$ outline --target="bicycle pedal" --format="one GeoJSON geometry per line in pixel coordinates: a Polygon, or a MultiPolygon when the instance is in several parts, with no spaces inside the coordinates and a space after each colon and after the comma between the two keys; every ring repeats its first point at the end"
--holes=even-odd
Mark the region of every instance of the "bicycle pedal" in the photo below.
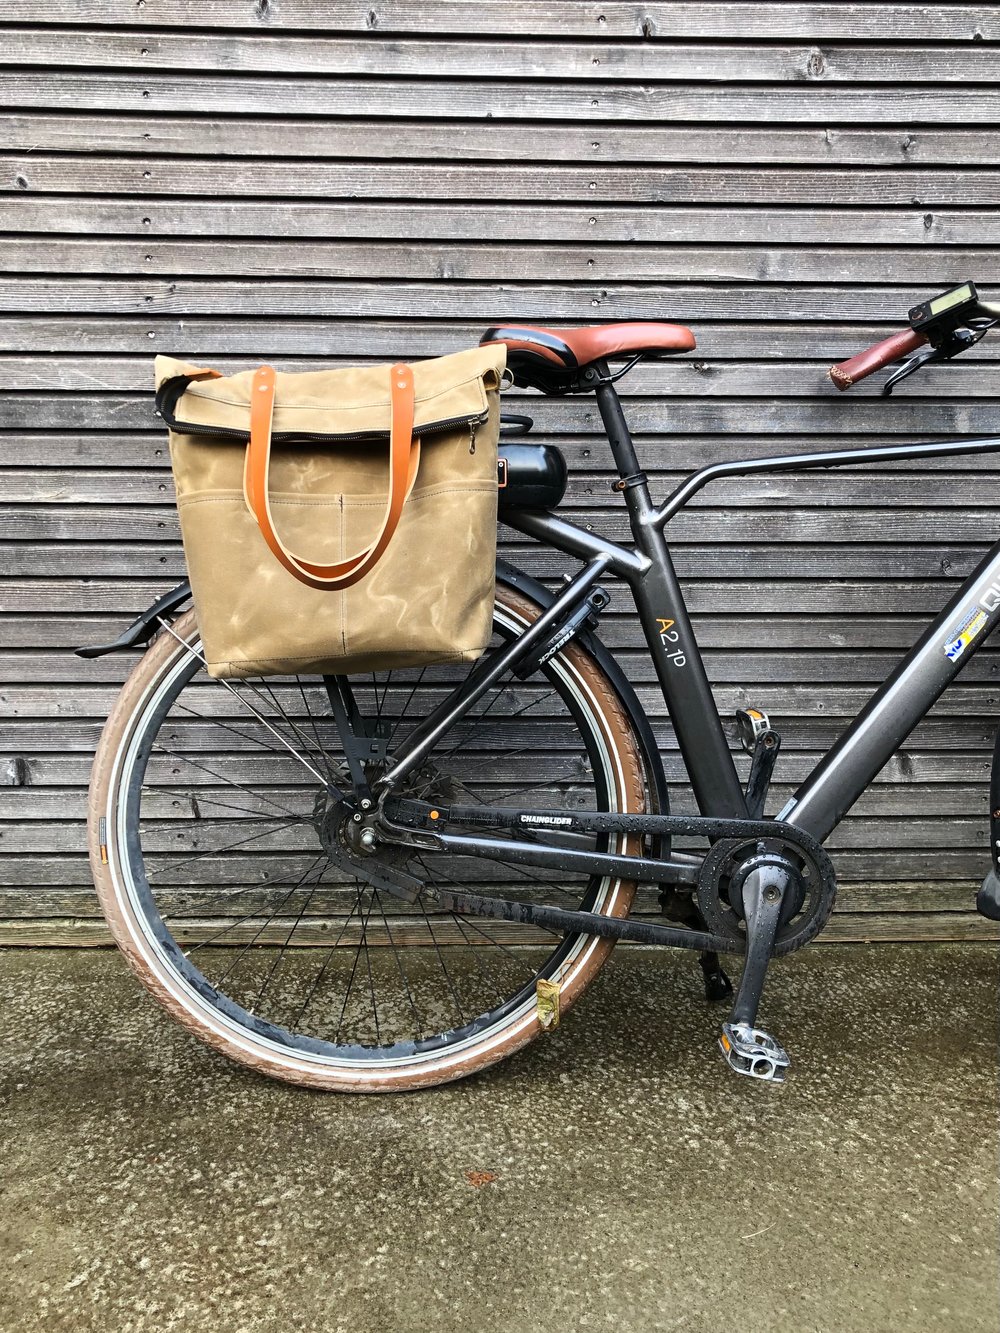
{"type": "Polygon", "coordinates": [[[719,1038],[719,1047],[730,1068],[736,1073],[763,1081],[783,1082],[790,1060],[784,1049],[766,1031],[743,1024],[725,1023],[719,1038]]]}
{"type": "Polygon", "coordinates": [[[753,708],[735,710],[735,717],[739,739],[744,750],[748,753],[753,753],[758,741],[770,728],[769,718],[764,711],[753,708]]]}

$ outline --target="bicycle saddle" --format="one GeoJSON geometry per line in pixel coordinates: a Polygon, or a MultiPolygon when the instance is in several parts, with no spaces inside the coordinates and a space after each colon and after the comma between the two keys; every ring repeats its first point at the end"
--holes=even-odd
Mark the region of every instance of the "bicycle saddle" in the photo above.
{"type": "Polygon", "coordinates": [[[660,356],[693,350],[696,345],[694,334],[682,325],[654,322],[633,322],[555,330],[521,325],[490,327],[482,337],[481,343],[504,342],[508,350],[507,364],[516,384],[538,388],[549,395],[594,388],[594,384],[582,382],[579,372],[594,362],[610,358],[660,356]]]}

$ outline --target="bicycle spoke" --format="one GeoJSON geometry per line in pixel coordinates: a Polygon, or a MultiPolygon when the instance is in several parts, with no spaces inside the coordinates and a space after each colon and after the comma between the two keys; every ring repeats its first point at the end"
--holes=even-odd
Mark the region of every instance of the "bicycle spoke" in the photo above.
{"type": "Polygon", "coordinates": [[[310,989],[295,1019],[296,1024],[300,1023],[314,996],[344,936],[356,910],[361,904],[361,890],[359,881],[355,880],[355,897],[348,915],[334,944],[329,947],[325,960],[310,989]]]}
{"type": "Polygon", "coordinates": [[[436,937],[421,893],[417,898],[417,903],[421,910],[436,953],[441,964],[442,971],[454,998],[457,1012],[459,1016],[460,1023],[464,1024],[465,1019],[459,998],[436,937]]]}
{"type": "Polygon", "coordinates": [[[406,995],[415,1020],[414,1037],[419,1039],[420,1031],[420,1019],[398,949],[393,938],[388,917],[383,906],[377,887],[373,886],[374,900],[378,903],[387,937],[389,941],[406,995]]]}
{"type": "MultiPolygon", "coordinates": [[[[366,917],[362,930],[362,937],[364,948],[372,1006],[372,1011],[375,1027],[376,1044],[381,1044],[381,1037],[371,960],[371,952],[367,943],[367,925],[368,917],[366,917]]],[[[369,918],[375,902],[375,891],[373,886],[372,891],[372,901],[369,907],[369,918]]]]}
{"type": "MultiPolygon", "coordinates": [[[[532,699],[523,707],[512,714],[499,719],[492,717],[490,727],[483,733],[481,724],[496,703],[510,687],[505,686],[496,691],[490,703],[476,719],[472,730],[467,733],[462,733],[459,740],[450,749],[435,757],[434,763],[439,766],[451,758],[461,749],[466,750],[473,737],[477,737],[480,744],[496,730],[497,725],[502,725],[524,715],[539,702],[543,702],[555,692],[551,691],[540,700],[532,699]]],[[[473,763],[471,771],[474,773],[486,763],[496,764],[496,755],[485,755],[477,763],[473,763]]],[[[503,751],[505,759],[526,751],[527,747],[523,747],[519,750],[503,751]]],[[[434,783],[428,782],[423,788],[414,793],[416,800],[434,783]]],[[[468,767],[465,768],[465,777],[469,775],[468,767]]]]}
{"type": "MultiPolygon", "coordinates": [[[[320,747],[317,751],[312,750],[310,742],[296,723],[286,711],[269,683],[265,682],[265,687],[267,694],[273,702],[276,709],[289,729],[296,735],[302,744],[306,753],[315,756],[320,763],[329,768],[326,755],[320,747]]],[[[259,691],[255,691],[259,697],[263,698],[259,691]]]]}
{"type": "Polygon", "coordinates": [[[312,901],[320,882],[316,881],[306,896],[271,967],[259,992],[252,1013],[259,1006],[263,999],[264,994],[282,960],[295,931],[301,922],[307,906],[312,901]]]}
{"type": "MultiPolygon", "coordinates": [[[[254,938],[241,952],[236,962],[256,940],[280,909],[301,886],[307,877],[321,861],[326,859],[322,856],[318,856],[306,870],[295,885],[293,885],[254,938]]],[[[206,947],[230,931],[233,927],[256,917],[258,913],[252,911],[236,919],[219,931],[205,940],[185,951],[185,956],[189,956],[206,947]]],[[[217,984],[221,983],[232,969],[230,967],[219,980],[217,984]]]]}
{"type": "Polygon", "coordinates": [[[401,711],[391,731],[387,740],[387,748],[391,748],[393,742],[399,728],[405,717],[416,691],[422,683],[426,674],[427,668],[423,666],[420,670],[416,680],[413,684],[401,711]]]}
{"type": "MultiPolygon", "coordinates": [[[[258,710],[253,707],[241,692],[234,688],[227,680],[220,678],[213,679],[235,697],[278,739],[282,746],[317,778],[325,786],[325,778],[293,748],[258,710]]],[[[174,632],[170,624],[161,617],[159,622],[175,640],[192,656],[196,658],[207,668],[208,664],[205,657],[174,632]]],[[[274,748],[257,742],[267,749],[274,748]]],[[[216,723],[224,728],[226,724],[216,723]]]]}
{"type": "MultiPolygon", "coordinates": [[[[198,902],[197,910],[191,913],[173,912],[169,914],[169,921],[182,921],[196,919],[205,915],[206,908],[217,902],[230,901],[247,893],[261,891],[261,884],[252,884],[236,889],[227,889],[198,902]]],[[[246,919],[256,914],[252,912],[240,920],[246,919]]],[[[181,892],[191,892],[191,890],[180,889],[181,892]]],[[[163,914],[166,921],[168,914],[163,914]]]]}
{"type": "MultiPolygon", "coordinates": [[[[301,821],[297,819],[274,828],[270,828],[244,839],[220,848],[210,848],[177,862],[172,862],[167,866],[162,867],[154,873],[159,874],[166,870],[175,870],[183,866],[210,856],[216,856],[268,836],[301,821]]],[[[169,853],[159,853],[156,855],[169,855],[169,853]]],[[[147,879],[153,878],[148,873],[147,879]]]]}
{"type": "Polygon", "coordinates": [[[389,682],[391,678],[391,673],[387,673],[386,681],[384,685],[381,701],[379,695],[377,678],[375,672],[372,672],[372,689],[376,711],[375,720],[376,729],[381,720],[382,710],[389,688],[389,682]]]}
{"type": "MultiPolygon", "coordinates": [[[[489,941],[492,946],[501,950],[517,961],[519,965],[533,974],[535,969],[525,962],[522,956],[515,953],[513,949],[497,940],[479,923],[479,919],[470,916],[464,918],[469,927],[489,941]]],[[[449,884],[458,889],[464,889],[465,885],[439,870],[439,875],[449,884]]],[[[423,862],[422,858],[417,858],[423,866],[428,879],[433,882],[435,878],[434,874],[423,862]]],[[[557,932],[548,927],[537,928],[557,936],[557,932]]]]}
{"type": "MultiPolygon", "coordinates": [[[[293,818],[299,817],[294,813],[271,799],[260,795],[244,785],[224,777],[208,767],[193,760],[187,756],[176,753],[158,742],[153,745],[152,750],[165,755],[180,762],[184,762],[214,778],[225,785],[232,786],[244,792],[252,797],[263,801],[293,818]]],[[[148,789],[169,791],[173,789],[164,785],[148,789]]]]}
{"type": "MultiPolygon", "coordinates": [[[[361,931],[358,945],[356,946],[353,964],[351,970],[340,1016],[334,1039],[336,1041],[339,1037],[347,1009],[362,948],[366,946],[366,934],[367,924],[372,908],[372,903],[369,903],[367,910],[361,918],[361,931]]],[[[364,890],[359,890],[359,894],[364,890]]]]}
{"type": "MultiPolygon", "coordinates": [[[[210,726],[215,726],[253,745],[258,745],[261,749],[273,754],[280,754],[281,750],[263,740],[248,734],[232,724],[223,721],[216,717],[209,717],[189,706],[178,703],[175,707],[180,711],[210,726]]],[[[278,735],[285,749],[291,752],[295,758],[299,759],[320,781],[324,781],[321,776],[278,735]]],[[[268,726],[268,730],[277,735],[273,727],[268,726]]]]}
{"type": "Polygon", "coordinates": [[[493,802],[497,802],[507,799],[512,796],[520,797],[527,793],[536,791],[548,787],[553,787],[561,780],[571,780],[579,775],[564,769],[561,773],[556,773],[527,786],[518,786],[494,795],[493,802]]]}
{"type": "MultiPolygon", "coordinates": [[[[482,722],[502,696],[510,691],[511,687],[509,683],[497,690],[489,706],[476,718],[477,726],[467,735],[463,737],[460,743],[462,747],[466,747],[473,736],[478,736],[480,741],[494,733],[498,725],[503,725],[524,716],[539,705],[555,697],[555,691],[549,690],[544,695],[531,698],[526,704],[511,714],[498,718],[494,716],[490,720],[490,727],[484,734],[480,728],[482,722]]],[[[453,750],[446,752],[445,757],[449,757],[459,748],[457,744],[453,750]]]]}
{"type": "Polygon", "coordinates": [[[316,718],[313,713],[300,677],[296,676],[296,682],[306,710],[316,742],[317,753],[322,759],[331,782],[334,780],[334,772],[330,757],[327,753],[320,739],[316,718]]]}
{"type": "MultiPolygon", "coordinates": [[[[284,906],[302,886],[308,876],[324,858],[318,857],[313,863],[303,874],[295,885],[290,889],[281,902],[261,925],[250,941],[242,948],[217,982],[219,986],[229,977],[249,950],[257,941],[284,906]]],[[[245,919],[250,919],[255,915],[251,913],[245,919]]]]}
{"type": "MultiPolygon", "coordinates": [[[[277,816],[267,815],[260,815],[256,812],[243,807],[222,801],[217,798],[196,794],[192,788],[192,793],[189,798],[198,811],[204,805],[214,806],[250,816],[256,819],[277,819],[277,816]]],[[[196,813],[194,820],[188,822],[195,823],[200,822],[201,816],[196,813]]],[[[215,816],[209,814],[208,819],[215,820],[215,816]]],[[[308,820],[310,816],[302,816],[303,819],[308,820]]],[[[292,818],[292,811],[287,812],[292,818]]]]}
{"type": "Polygon", "coordinates": [[[280,816],[272,815],[262,816],[249,813],[247,818],[216,818],[204,819],[194,818],[170,820],[150,819],[149,823],[140,825],[139,829],[140,833],[180,828],[196,828],[202,831],[213,828],[236,824],[279,823],[286,827],[298,822],[309,823],[309,818],[305,816],[281,820],[280,816]]]}

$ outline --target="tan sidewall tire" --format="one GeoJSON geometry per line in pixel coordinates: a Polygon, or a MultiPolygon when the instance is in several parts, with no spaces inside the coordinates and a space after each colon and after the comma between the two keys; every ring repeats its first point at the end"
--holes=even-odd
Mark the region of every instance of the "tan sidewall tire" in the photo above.
{"type": "MultiPolygon", "coordinates": [[[[542,1030],[533,1012],[510,1024],[511,1031],[484,1035],[483,1043],[456,1053],[445,1051],[427,1063],[395,1067],[393,1072],[325,1066],[290,1050],[286,1053],[235,1032],[214,1010],[190,991],[150,945],[136,910],[116,876],[116,854],[113,837],[118,766],[135,727],[134,718],[150,688],[179,650],[175,638],[164,632],[149,649],[128,678],[105,725],[94,762],[89,801],[89,845],[92,870],[101,906],[113,937],[140,981],[171,1015],[203,1041],[234,1060],[272,1077],[312,1088],[367,1093],[413,1090],[462,1078],[506,1058],[532,1041],[542,1030]],[[99,831],[101,818],[107,819],[107,860],[103,852],[99,831]]],[[[596,663],[575,644],[569,644],[561,656],[585,691],[609,754],[617,786],[614,803],[619,811],[634,813],[645,809],[642,770],[638,744],[616,691],[596,663]]],[[[611,941],[590,938],[561,983],[560,1010],[567,1011],[595,977],[614,945],[611,941]]],[[[626,916],[636,892],[635,882],[613,881],[605,900],[607,915],[626,916]]],[[[536,604],[510,589],[497,587],[497,600],[506,610],[529,622],[540,613],[536,604]]],[[[197,630],[193,611],[176,621],[173,633],[187,639],[197,630]]],[[[639,850],[635,839],[625,838],[622,845],[630,851],[639,850]]]]}

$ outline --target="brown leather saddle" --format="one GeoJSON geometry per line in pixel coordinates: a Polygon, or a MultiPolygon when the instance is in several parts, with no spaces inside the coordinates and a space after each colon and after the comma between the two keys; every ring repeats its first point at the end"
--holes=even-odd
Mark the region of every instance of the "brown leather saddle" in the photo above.
{"type": "Polygon", "coordinates": [[[488,329],[481,340],[481,344],[501,342],[507,345],[507,365],[517,385],[534,387],[548,394],[560,394],[593,390],[602,376],[594,372],[595,363],[626,359],[632,364],[639,359],[656,358],[693,350],[697,343],[691,330],[678,324],[654,322],[633,322],[553,330],[534,326],[495,326],[488,329]]]}

